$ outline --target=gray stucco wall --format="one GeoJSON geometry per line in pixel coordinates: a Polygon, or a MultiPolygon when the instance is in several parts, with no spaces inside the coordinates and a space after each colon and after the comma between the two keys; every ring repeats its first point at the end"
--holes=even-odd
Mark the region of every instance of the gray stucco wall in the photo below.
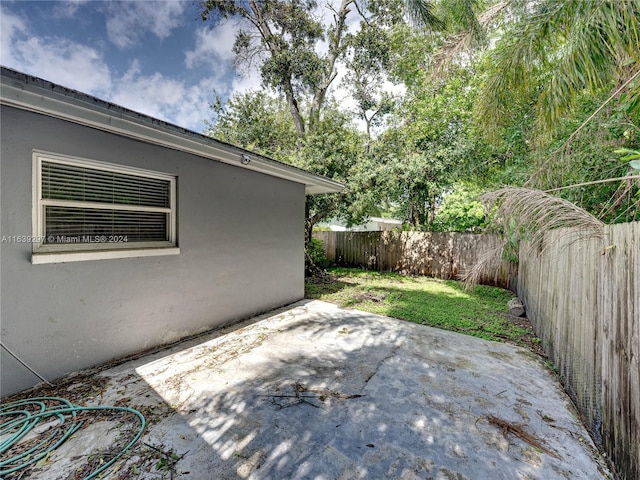
{"type": "MultiPolygon", "coordinates": [[[[9,107],[1,107],[1,211],[0,235],[30,235],[32,208],[32,150],[36,149],[178,175],[178,239],[180,255],[31,265],[31,245],[6,242],[0,246],[0,324],[2,341],[41,374],[50,379],[221,325],[301,299],[304,295],[304,186],[295,183],[228,165],[9,107]]],[[[0,358],[0,394],[4,396],[34,385],[38,380],[3,351],[0,358]]]]}

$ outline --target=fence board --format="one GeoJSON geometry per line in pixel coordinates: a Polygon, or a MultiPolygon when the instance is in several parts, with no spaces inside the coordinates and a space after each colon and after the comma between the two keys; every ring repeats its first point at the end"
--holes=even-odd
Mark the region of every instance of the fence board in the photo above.
{"type": "Polygon", "coordinates": [[[605,227],[605,239],[592,238],[578,241],[566,231],[555,231],[545,235],[543,251],[521,250],[517,291],[527,308],[527,314],[547,353],[553,361],[569,394],[572,398],[596,441],[602,445],[624,478],[640,478],[640,309],[640,222],[605,227]]]}
{"type": "Polygon", "coordinates": [[[335,261],[336,243],[336,236],[331,234],[333,232],[325,231],[319,231],[313,233],[314,238],[318,239],[322,241],[325,255],[329,261],[335,261]]]}
{"type": "MultiPolygon", "coordinates": [[[[444,279],[458,279],[465,271],[473,266],[484,251],[496,248],[500,243],[498,236],[456,233],[404,232],[384,231],[386,232],[314,232],[314,237],[322,240],[327,258],[342,266],[351,266],[382,271],[390,271],[410,274],[432,276],[444,279]]],[[[504,261],[498,270],[486,271],[480,283],[515,290],[517,278],[517,265],[504,261]]]]}
{"type": "Polygon", "coordinates": [[[640,277],[640,221],[623,226],[615,225],[608,229],[608,247],[601,256],[601,290],[609,293],[599,297],[600,302],[599,309],[601,314],[603,397],[602,409],[603,427],[603,441],[605,449],[626,478],[640,478],[640,277]]]}

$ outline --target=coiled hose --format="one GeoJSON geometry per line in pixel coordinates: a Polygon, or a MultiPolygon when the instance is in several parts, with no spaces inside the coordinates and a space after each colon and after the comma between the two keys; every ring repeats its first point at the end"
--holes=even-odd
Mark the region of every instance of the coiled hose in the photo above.
{"type": "Polygon", "coordinates": [[[0,442],[0,476],[15,472],[46,458],[81,427],[84,421],[76,419],[78,412],[111,410],[126,412],[136,415],[140,422],[139,430],[132,440],[117,455],[84,478],[88,480],[95,478],[110,467],[140,439],[146,426],[146,420],[140,411],[131,408],[116,406],[90,406],[86,407],[75,405],[65,399],[56,397],[35,397],[0,405],[0,416],[3,422],[0,426],[0,437],[6,438],[0,442]],[[58,426],[46,438],[38,442],[30,448],[9,458],[3,458],[7,452],[36,427],[40,421],[58,418],[58,426]]]}

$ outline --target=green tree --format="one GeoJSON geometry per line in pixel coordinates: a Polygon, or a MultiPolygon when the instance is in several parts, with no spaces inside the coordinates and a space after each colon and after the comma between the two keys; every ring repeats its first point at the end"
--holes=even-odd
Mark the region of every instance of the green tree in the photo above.
{"type": "Polygon", "coordinates": [[[478,232],[485,228],[487,224],[483,205],[477,200],[482,192],[478,187],[472,184],[458,183],[452,189],[452,190],[444,195],[442,203],[435,216],[432,229],[436,231],[449,232],[478,232]]]}
{"type": "Polygon", "coordinates": [[[383,85],[388,79],[388,71],[390,67],[390,28],[385,28],[378,25],[369,20],[363,22],[358,32],[347,37],[347,54],[345,58],[346,73],[341,84],[352,94],[357,106],[357,117],[365,123],[367,136],[372,139],[372,128],[381,126],[384,122],[384,117],[391,112],[396,102],[396,98],[386,90],[383,85]]]}
{"type": "Polygon", "coordinates": [[[632,220],[638,217],[637,197],[638,183],[630,181],[593,183],[625,175],[627,168],[613,152],[618,148],[637,148],[640,143],[640,44],[638,30],[640,22],[640,2],[630,0],[614,1],[543,0],[535,3],[520,2],[503,18],[495,32],[495,47],[488,50],[479,66],[480,90],[474,107],[478,128],[487,133],[494,146],[488,183],[497,186],[508,184],[550,190],[607,222],[632,220]],[[575,188],[564,188],[575,184],[582,185],[575,188]]]}
{"type": "MultiPolygon", "coordinates": [[[[341,195],[327,196],[308,196],[307,201],[306,236],[308,241],[314,223],[334,214],[357,215],[348,205],[356,193],[348,183],[350,169],[364,148],[362,137],[352,125],[350,119],[330,101],[330,89],[337,75],[337,62],[344,61],[347,44],[347,16],[356,15],[388,19],[395,15],[401,0],[369,0],[366,10],[353,0],[342,0],[336,8],[328,4],[332,20],[323,24],[315,0],[250,0],[241,3],[231,0],[208,0],[203,3],[202,19],[217,23],[234,18],[243,20],[246,27],[237,33],[234,45],[236,64],[246,66],[255,65],[260,69],[264,88],[273,90],[284,98],[297,138],[293,147],[288,124],[282,117],[282,107],[277,99],[271,98],[263,93],[234,98],[226,109],[218,105],[216,125],[209,132],[232,142],[260,150],[281,160],[347,183],[347,187],[341,195]],[[258,118],[264,112],[265,118],[258,118]],[[273,127],[274,132],[266,132],[273,127]]],[[[370,57],[375,58],[379,52],[373,52],[370,57]]]]}
{"type": "Polygon", "coordinates": [[[333,11],[333,24],[323,24],[314,13],[318,6],[316,0],[251,0],[240,2],[233,0],[205,0],[201,14],[202,20],[218,22],[234,18],[244,19],[247,27],[237,33],[233,49],[237,65],[249,65],[255,62],[260,70],[264,85],[284,95],[297,132],[302,137],[308,130],[313,131],[320,120],[322,110],[330,87],[336,77],[336,63],[344,50],[344,38],[347,26],[346,21],[354,0],[342,0],[337,9],[330,7],[333,11]],[[306,119],[302,109],[305,97],[309,108],[306,119]],[[326,53],[320,53],[319,43],[327,41],[326,53]]]}
{"type": "Polygon", "coordinates": [[[606,90],[633,115],[640,117],[640,2],[633,0],[542,0],[530,4],[510,21],[506,20],[502,27],[502,33],[495,47],[489,53],[489,65],[477,106],[478,117],[490,128],[504,125],[514,98],[531,99],[537,134],[549,134],[566,116],[575,113],[581,91],[597,97],[606,90]]]}
{"type": "Polygon", "coordinates": [[[480,154],[484,148],[473,128],[471,110],[476,91],[469,85],[474,72],[459,68],[447,81],[434,81],[425,73],[420,80],[415,79],[404,101],[392,116],[393,122],[372,147],[368,159],[369,165],[358,178],[362,178],[362,190],[377,190],[379,204],[394,205],[394,214],[401,217],[416,228],[433,229],[436,214],[445,193],[449,192],[460,177],[469,180],[477,166],[480,154]]]}
{"type": "Polygon", "coordinates": [[[248,92],[237,94],[228,100],[224,105],[218,100],[211,105],[213,112],[213,119],[206,122],[207,126],[206,134],[214,137],[220,140],[240,146],[274,158],[284,162],[288,162],[292,153],[296,150],[298,136],[286,103],[262,90],[253,90],[248,92]]]}
{"type": "Polygon", "coordinates": [[[274,97],[263,91],[252,91],[232,97],[224,106],[214,105],[215,121],[211,123],[207,133],[216,138],[265,154],[292,165],[332,178],[345,184],[345,190],[338,194],[316,195],[307,197],[306,210],[305,239],[310,242],[313,225],[329,217],[342,217],[354,223],[368,213],[366,209],[352,207],[358,195],[353,183],[349,181],[358,165],[364,148],[365,135],[357,130],[348,114],[340,110],[335,102],[327,102],[322,116],[314,127],[314,131],[302,137],[298,135],[286,104],[282,98],[274,97]]]}
{"type": "Polygon", "coordinates": [[[224,140],[244,146],[346,183],[347,189],[340,195],[307,198],[307,239],[314,223],[328,216],[339,215],[352,222],[376,211],[383,204],[404,210],[404,216],[423,228],[433,223],[442,195],[456,179],[462,164],[470,165],[474,143],[468,127],[469,110],[467,90],[457,71],[452,81],[432,81],[426,71],[434,48],[442,44],[447,34],[459,33],[466,24],[476,40],[483,38],[483,27],[476,16],[485,3],[477,0],[464,0],[411,3],[400,0],[342,0],[336,8],[329,5],[332,21],[322,23],[318,4],[313,0],[249,0],[242,2],[227,0],[211,0],[203,2],[202,19],[215,23],[239,18],[245,26],[236,36],[234,47],[236,65],[246,67],[255,66],[260,70],[264,88],[276,92],[285,102],[262,91],[236,96],[224,107],[218,103],[210,133],[224,140]],[[343,83],[356,101],[359,118],[364,121],[369,139],[366,144],[347,115],[331,102],[330,88],[336,77],[339,64],[346,69],[343,83]],[[406,84],[410,89],[405,102],[400,103],[381,86],[389,81],[406,84]],[[402,21],[406,12],[419,13],[422,30],[411,30],[402,21]],[[392,120],[391,128],[377,139],[372,136],[372,128],[384,125],[386,120],[392,120]],[[360,25],[347,31],[347,17],[358,15],[360,25]]]}
{"type": "Polygon", "coordinates": [[[606,223],[613,223],[640,220],[640,212],[637,195],[640,191],[640,182],[636,179],[609,181],[605,180],[624,177],[631,172],[628,162],[622,161],[615,151],[619,148],[638,148],[640,144],[640,125],[635,126],[627,110],[619,105],[606,106],[599,115],[584,123],[602,103],[607,92],[595,97],[585,93],[576,100],[576,113],[559,121],[549,141],[540,145],[535,143],[526,158],[534,169],[526,185],[545,190],[551,190],[554,195],[559,196],[579,206],[606,223]],[[572,185],[580,186],[566,188],[572,185]],[[574,134],[579,127],[579,132],[574,134]]]}

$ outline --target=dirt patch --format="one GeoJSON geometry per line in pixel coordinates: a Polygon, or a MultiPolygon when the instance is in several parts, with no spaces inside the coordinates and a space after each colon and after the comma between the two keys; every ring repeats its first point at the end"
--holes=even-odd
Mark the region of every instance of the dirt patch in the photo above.
{"type": "Polygon", "coordinates": [[[359,294],[354,296],[353,299],[356,301],[364,301],[368,300],[379,303],[380,302],[384,300],[388,295],[388,294],[383,292],[378,294],[370,292],[364,292],[366,293],[359,294]]]}
{"type": "Polygon", "coordinates": [[[532,326],[529,320],[525,317],[517,317],[509,314],[505,314],[505,319],[509,322],[526,331],[515,341],[508,339],[504,339],[509,343],[515,344],[519,346],[523,346],[529,349],[533,353],[545,359],[549,358],[542,348],[540,339],[535,334],[532,326]]]}
{"type": "Polygon", "coordinates": [[[62,397],[74,404],[84,405],[88,402],[102,396],[110,379],[103,376],[97,375],[98,369],[90,369],[77,373],[73,373],[55,380],[50,384],[40,384],[34,387],[3,398],[1,402],[6,403],[37,397],[62,397]]]}

